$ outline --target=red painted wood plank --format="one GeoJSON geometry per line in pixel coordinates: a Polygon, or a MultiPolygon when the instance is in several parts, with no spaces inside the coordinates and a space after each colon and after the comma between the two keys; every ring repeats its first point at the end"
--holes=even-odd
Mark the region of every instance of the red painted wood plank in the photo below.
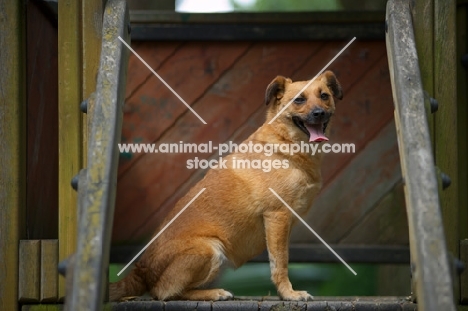
{"type": "MultiPolygon", "coordinates": [[[[328,243],[337,243],[369,213],[377,203],[391,191],[397,182],[401,180],[401,172],[395,126],[392,120],[380,131],[340,173],[329,185],[322,190],[305,219],[310,226],[328,243]]],[[[293,229],[292,241],[302,243],[315,242],[316,238],[300,225],[293,229]]],[[[323,165],[329,165],[326,160],[323,165]]]]}
{"type": "Polygon", "coordinates": [[[58,38],[56,29],[42,13],[36,2],[27,2],[27,67],[28,71],[27,88],[27,150],[26,213],[26,225],[28,229],[28,239],[56,239],[58,235],[58,101],[58,59],[57,50],[58,38]]]}
{"type": "MultiPolygon", "coordinates": [[[[306,61],[321,44],[317,43],[260,43],[251,48],[248,53],[239,60],[231,70],[221,77],[193,107],[209,124],[204,126],[192,113],[186,114],[172,126],[170,130],[157,143],[182,141],[189,142],[201,142],[211,140],[217,143],[223,142],[262,104],[265,89],[268,83],[279,73],[290,75],[306,61]]],[[[161,155],[147,154],[139,161],[119,180],[118,191],[126,194],[120,198],[118,194],[115,224],[115,228],[127,228],[124,230],[114,231],[113,235],[114,241],[122,241],[130,238],[137,239],[142,239],[152,234],[162,218],[172,206],[165,210],[157,208],[185,181],[194,173],[186,168],[186,160],[197,155],[189,154],[161,155]],[[132,212],[131,206],[138,206],[138,214],[132,212]]],[[[206,158],[208,154],[198,155],[206,158]]]]}
{"type": "MultiPolygon", "coordinates": [[[[334,71],[343,87],[345,96],[343,100],[337,102],[337,109],[335,117],[345,118],[353,122],[361,122],[358,126],[360,127],[359,134],[365,133],[364,140],[369,140],[379,131],[383,123],[362,122],[361,118],[353,118],[354,111],[360,113],[359,108],[352,109],[359,101],[368,101],[372,98],[363,99],[358,97],[368,93],[369,85],[363,82],[363,79],[367,79],[366,75],[372,70],[376,71],[381,70],[385,71],[387,66],[383,60],[386,52],[384,42],[380,41],[364,42],[358,42],[354,43],[338,58],[332,64],[329,69],[334,71]],[[374,68],[377,64],[379,68],[374,68]]],[[[295,73],[291,76],[293,80],[307,79],[316,74],[328,61],[332,59],[343,46],[343,42],[331,42],[325,44],[310,60],[295,73]]],[[[326,185],[356,154],[334,154],[325,156],[333,163],[323,168],[322,174],[324,181],[326,185]]],[[[347,141],[341,138],[348,129],[342,125],[347,126],[347,122],[333,122],[331,128],[333,133],[330,135],[331,143],[337,140],[347,141]]],[[[376,106],[385,105],[385,109],[382,110],[384,123],[393,117],[391,97],[383,100],[376,100],[376,106]]],[[[248,121],[244,130],[244,124],[238,131],[245,132],[243,140],[260,125],[264,119],[261,113],[262,118],[257,118],[248,121]]],[[[389,82],[382,79],[372,80],[376,83],[387,83],[389,87],[389,82]]],[[[379,108],[377,108],[372,114],[379,114],[379,108]]],[[[262,111],[266,110],[263,106],[258,108],[262,111]]],[[[362,141],[357,147],[362,147],[362,141]]],[[[356,143],[353,139],[351,142],[356,143]]],[[[385,91],[389,91],[388,87],[385,91]]]]}
{"type": "MultiPolygon", "coordinates": [[[[344,98],[343,102],[345,102],[349,91],[354,88],[354,84],[361,80],[364,74],[377,62],[386,54],[385,41],[355,41],[326,69],[334,72],[341,84],[344,92],[344,98]]],[[[301,69],[291,77],[294,80],[306,80],[311,78],[317,74],[328,62],[332,60],[345,45],[345,42],[327,42],[319,52],[314,55],[301,69]]]]}
{"type": "MultiPolygon", "coordinates": [[[[330,143],[343,142],[355,143],[357,148],[362,148],[368,140],[372,138],[389,119],[393,117],[393,105],[388,70],[388,64],[386,60],[386,52],[385,41],[355,41],[327,68],[335,73],[343,88],[344,94],[343,100],[337,102],[336,114],[331,124],[330,143]],[[369,105],[376,109],[369,110],[363,109],[362,103],[369,105]],[[353,133],[359,133],[360,138],[352,137],[353,133]],[[369,92],[375,92],[373,96],[369,96],[369,92]],[[364,116],[373,120],[363,120],[364,116]],[[375,75],[370,77],[372,69],[375,75]],[[379,110],[382,105],[383,109],[379,110]]],[[[302,79],[310,79],[328,63],[345,46],[344,42],[328,42],[304,67],[293,76],[293,80],[302,79]]],[[[325,157],[329,159],[330,164],[325,166],[322,171],[323,180],[325,186],[356,154],[329,154],[325,157]]]]}
{"type": "MultiPolygon", "coordinates": [[[[187,43],[168,59],[157,72],[189,105],[193,104],[205,91],[213,83],[234,63],[237,58],[245,52],[250,43],[213,43],[209,44],[193,43],[187,43]]],[[[126,101],[122,132],[122,143],[150,143],[157,140],[162,133],[175,122],[176,119],[187,111],[186,107],[152,72],[150,78],[126,101]]],[[[119,175],[123,174],[134,162],[138,161],[141,154],[128,154],[127,157],[120,157],[119,175]]]]}
{"type": "MultiPolygon", "coordinates": [[[[131,47],[149,66],[155,70],[159,70],[160,67],[168,57],[170,57],[182,43],[178,42],[140,42],[132,42],[131,47]]],[[[130,53],[128,66],[126,90],[126,98],[130,97],[142,83],[152,75],[151,71],[131,52],[130,53]]]]}
{"type": "Polygon", "coordinates": [[[402,182],[398,182],[396,186],[367,214],[340,240],[339,244],[350,244],[391,245],[409,245],[409,240],[408,225],[406,213],[404,193],[404,187],[402,182]]]}
{"type": "MultiPolygon", "coordinates": [[[[359,153],[366,145],[393,117],[394,106],[393,105],[391,88],[388,69],[388,62],[385,56],[369,71],[364,74],[362,78],[350,91],[339,108],[339,112],[334,117],[332,122],[330,131],[331,143],[351,143],[355,144],[356,153],[359,153]]],[[[323,167],[322,174],[327,177],[324,181],[324,185],[331,181],[333,176],[337,175],[342,168],[353,159],[355,155],[351,154],[333,154],[329,153],[324,157],[328,164],[323,167]]]]}

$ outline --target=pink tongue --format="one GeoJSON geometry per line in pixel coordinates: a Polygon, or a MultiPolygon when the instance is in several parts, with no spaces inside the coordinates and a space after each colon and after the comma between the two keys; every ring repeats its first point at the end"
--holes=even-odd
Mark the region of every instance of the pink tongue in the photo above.
{"type": "Polygon", "coordinates": [[[323,132],[323,126],[322,124],[310,125],[305,124],[306,127],[310,134],[309,142],[318,142],[327,141],[330,140],[326,137],[325,136],[323,132]]]}

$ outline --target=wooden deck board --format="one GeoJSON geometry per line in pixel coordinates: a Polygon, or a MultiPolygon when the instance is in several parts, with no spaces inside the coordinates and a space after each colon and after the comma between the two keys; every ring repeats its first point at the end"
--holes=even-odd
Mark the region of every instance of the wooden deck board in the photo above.
{"type": "MultiPolygon", "coordinates": [[[[282,301],[277,297],[273,296],[259,297],[246,297],[235,297],[236,300],[211,302],[212,301],[168,301],[168,302],[149,300],[140,298],[134,301],[118,302],[110,303],[106,306],[106,310],[120,311],[127,310],[178,311],[188,310],[201,311],[221,311],[226,310],[249,311],[288,310],[297,310],[320,311],[334,310],[349,311],[372,311],[376,310],[395,311],[417,311],[417,304],[410,302],[404,297],[395,297],[391,296],[373,297],[315,297],[315,301],[301,302],[282,301]]],[[[55,311],[63,310],[63,305],[24,305],[21,311],[42,311],[46,310],[55,311]]]]}

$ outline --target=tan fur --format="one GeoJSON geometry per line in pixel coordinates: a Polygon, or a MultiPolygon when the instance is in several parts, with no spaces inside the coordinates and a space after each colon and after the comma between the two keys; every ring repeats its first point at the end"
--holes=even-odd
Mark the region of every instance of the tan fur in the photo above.
{"type": "MultiPolygon", "coordinates": [[[[294,291],[288,277],[288,252],[289,236],[294,217],[286,207],[268,189],[273,189],[293,208],[303,216],[310,207],[321,186],[320,155],[276,153],[269,157],[261,153],[234,153],[226,157],[229,169],[213,169],[178,202],[161,227],[171,220],[202,188],[207,188],[166,231],[149,246],[130,275],[119,282],[110,285],[110,300],[114,301],[126,296],[140,295],[147,290],[155,299],[222,300],[232,298],[232,294],[222,289],[202,289],[203,285],[207,284],[215,278],[222,263],[227,260],[237,268],[267,248],[269,254],[272,279],[281,297],[286,300],[306,300],[312,298],[306,291],[294,291]],[[289,160],[289,168],[272,169],[268,174],[260,169],[233,169],[231,163],[234,156],[238,159],[289,160]]],[[[333,73],[328,71],[319,76],[303,93],[307,101],[300,105],[293,102],[271,125],[267,124],[305,85],[307,81],[293,82],[289,79],[279,76],[272,81],[266,90],[265,101],[268,106],[266,122],[244,142],[263,143],[291,144],[309,141],[307,136],[292,120],[293,115],[304,119],[318,106],[333,115],[335,108],[334,98],[342,98],[341,88],[333,73]],[[321,99],[322,92],[330,95],[328,99],[321,99]]]]}

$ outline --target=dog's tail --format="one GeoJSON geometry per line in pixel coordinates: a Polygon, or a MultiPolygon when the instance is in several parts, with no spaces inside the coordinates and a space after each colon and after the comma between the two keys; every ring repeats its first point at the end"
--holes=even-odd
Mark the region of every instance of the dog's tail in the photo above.
{"type": "Polygon", "coordinates": [[[119,281],[115,283],[111,283],[109,286],[109,301],[117,301],[124,297],[135,296],[139,296],[143,295],[146,291],[146,283],[143,277],[140,275],[138,267],[130,272],[126,277],[119,281]]]}

